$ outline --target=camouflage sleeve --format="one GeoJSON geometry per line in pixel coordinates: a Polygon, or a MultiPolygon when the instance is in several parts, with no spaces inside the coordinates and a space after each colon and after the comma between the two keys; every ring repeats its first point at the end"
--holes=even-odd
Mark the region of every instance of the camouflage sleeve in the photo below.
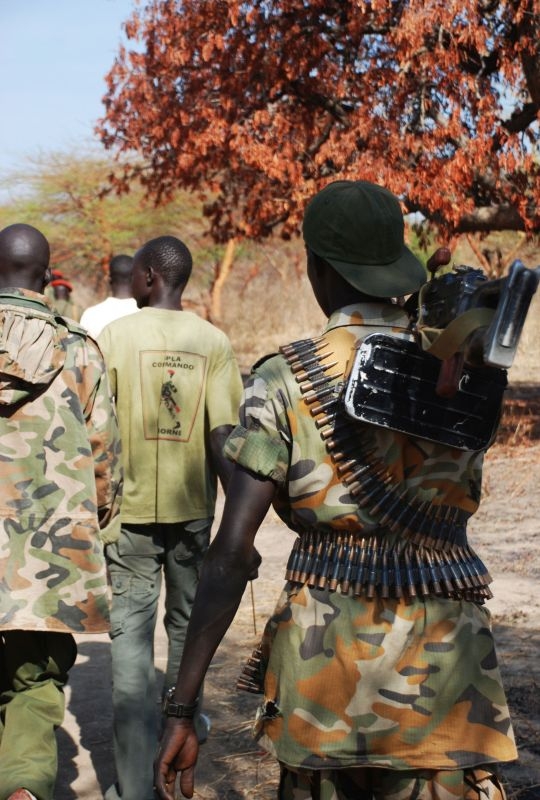
{"type": "Polygon", "coordinates": [[[85,412],[86,425],[93,455],[99,524],[104,534],[103,538],[107,543],[117,536],[116,526],[111,526],[111,522],[119,515],[123,480],[121,460],[121,444],[115,408],[105,364],[98,348],[89,343],[90,363],[94,376],[92,388],[88,396],[85,412]]]}
{"type": "Polygon", "coordinates": [[[225,446],[225,454],[228,458],[264,478],[268,478],[279,484],[285,483],[290,463],[289,449],[291,437],[289,432],[287,406],[284,393],[273,389],[272,382],[256,371],[250,377],[246,385],[240,410],[240,423],[230,435],[225,446]]]}

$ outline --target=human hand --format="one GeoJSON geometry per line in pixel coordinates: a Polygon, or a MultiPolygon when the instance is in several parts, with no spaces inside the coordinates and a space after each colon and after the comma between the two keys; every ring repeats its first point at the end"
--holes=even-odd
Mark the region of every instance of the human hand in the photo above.
{"type": "Polygon", "coordinates": [[[154,762],[154,788],[160,800],[175,800],[174,789],[177,775],[180,771],[180,789],[183,797],[189,798],[193,797],[194,787],[194,771],[198,756],[199,744],[192,720],[185,718],[175,718],[169,717],[166,722],[157,756],[154,762]]]}

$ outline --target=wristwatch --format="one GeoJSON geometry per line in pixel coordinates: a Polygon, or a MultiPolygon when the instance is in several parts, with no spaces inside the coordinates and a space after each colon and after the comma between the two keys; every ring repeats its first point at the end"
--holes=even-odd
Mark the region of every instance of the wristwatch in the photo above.
{"type": "Polygon", "coordinates": [[[172,686],[165,694],[162,705],[162,711],[164,715],[168,717],[185,718],[192,719],[194,716],[198,706],[198,699],[192,704],[178,703],[173,700],[173,695],[176,687],[172,686]]]}

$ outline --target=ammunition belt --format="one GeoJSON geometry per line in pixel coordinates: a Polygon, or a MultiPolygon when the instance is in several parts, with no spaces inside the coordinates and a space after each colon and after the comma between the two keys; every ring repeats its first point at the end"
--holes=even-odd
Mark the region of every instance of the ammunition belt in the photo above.
{"type": "Polygon", "coordinates": [[[342,594],[352,594],[356,596],[391,598],[436,596],[454,599],[463,599],[482,603],[493,595],[487,585],[491,579],[484,564],[470,547],[456,546],[443,551],[416,545],[408,540],[399,539],[392,543],[382,534],[363,535],[362,532],[352,534],[326,531],[312,531],[301,535],[296,539],[287,564],[286,579],[294,583],[305,584],[312,588],[335,590],[339,588],[342,594]]]}
{"type": "MultiPolygon", "coordinates": [[[[466,524],[469,514],[457,508],[445,505],[435,505],[412,496],[412,491],[397,482],[380,459],[376,459],[365,434],[366,426],[356,425],[342,412],[338,381],[342,373],[330,374],[338,362],[328,361],[332,356],[323,337],[298,341],[280,349],[295,375],[303,396],[342,482],[359,506],[380,517],[378,525],[400,535],[396,541],[391,541],[384,531],[355,533],[315,530],[302,533],[295,541],[287,564],[286,579],[294,583],[369,598],[409,598],[434,596],[482,603],[492,595],[488,585],[492,580],[484,564],[467,544],[466,524]]],[[[264,669],[261,644],[252,653],[237,681],[237,689],[259,694],[264,693],[264,669]]]]}
{"type": "Polygon", "coordinates": [[[264,670],[262,666],[262,644],[259,644],[253,651],[247,662],[245,663],[237,680],[236,689],[246,691],[256,694],[264,694],[264,670]]]}
{"type": "MultiPolygon", "coordinates": [[[[492,580],[483,563],[469,547],[454,546],[448,551],[439,551],[416,545],[409,541],[400,540],[390,545],[383,535],[362,536],[361,532],[352,534],[323,531],[312,531],[297,537],[289,558],[286,575],[288,581],[313,588],[335,590],[355,596],[391,598],[395,599],[436,596],[451,599],[463,599],[481,603],[493,596],[487,584],[492,580]]],[[[258,645],[243,668],[236,684],[237,689],[257,694],[264,694],[264,666],[262,662],[262,646],[258,645]]]]}
{"type": "MultiPolygon", "coordinates": [[[[332,562],[328,561],[327,573],[314,572],[308,556],[309,544],[319,534],[313,533],[300,537],[293,550],[287,573],[289,580],[300,580],[300,576],[311,585],[339,586],[349,591],[352,582],[356,594],[368,592],[397,597],[406,590],[410,596],[434,594],[449,597],[465,597],[481,602],[492,595],[486,585],[492,581],[486,568],[467,544],[466,525],[469,513],[457,507],[421,500],[411,488],[396,480],[382,460],[375,455],[375,447],[370,445],[368,426],[352,422],[345,413],[339,396],[341,371],[331,373],[338,362],[333,360],[328,341],[323,337],[295,342],[280,349],[287,360],[342,483],[359,506],[378,519],[378,526],[404,537],[408,546],[395,546],[391,549],[383,542],[382,535],[352,541],[340,542],[337,552],[332,539],[332,562]],[[361,559],[368,561],[367,572],[358,572],[361,559]]],[[[324,555],[330,560],[330,551],[324,555]]]]}

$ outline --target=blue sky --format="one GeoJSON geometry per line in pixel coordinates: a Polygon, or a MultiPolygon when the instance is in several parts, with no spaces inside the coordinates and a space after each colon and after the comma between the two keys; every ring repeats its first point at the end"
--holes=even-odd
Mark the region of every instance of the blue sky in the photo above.
{"type": "Polygon", "coordinates": [[[28,159],[52,152],[71,150],[83,143],[89,146],[94,142],[93,127],[104,110],[100,100],[106,91],[104,76],[112,64],[123,37],[122,25],[136,6],[135,0],[0,0],[0,106],[2,110],[0,126],[0,177],[28,167],[28,159]]]}

